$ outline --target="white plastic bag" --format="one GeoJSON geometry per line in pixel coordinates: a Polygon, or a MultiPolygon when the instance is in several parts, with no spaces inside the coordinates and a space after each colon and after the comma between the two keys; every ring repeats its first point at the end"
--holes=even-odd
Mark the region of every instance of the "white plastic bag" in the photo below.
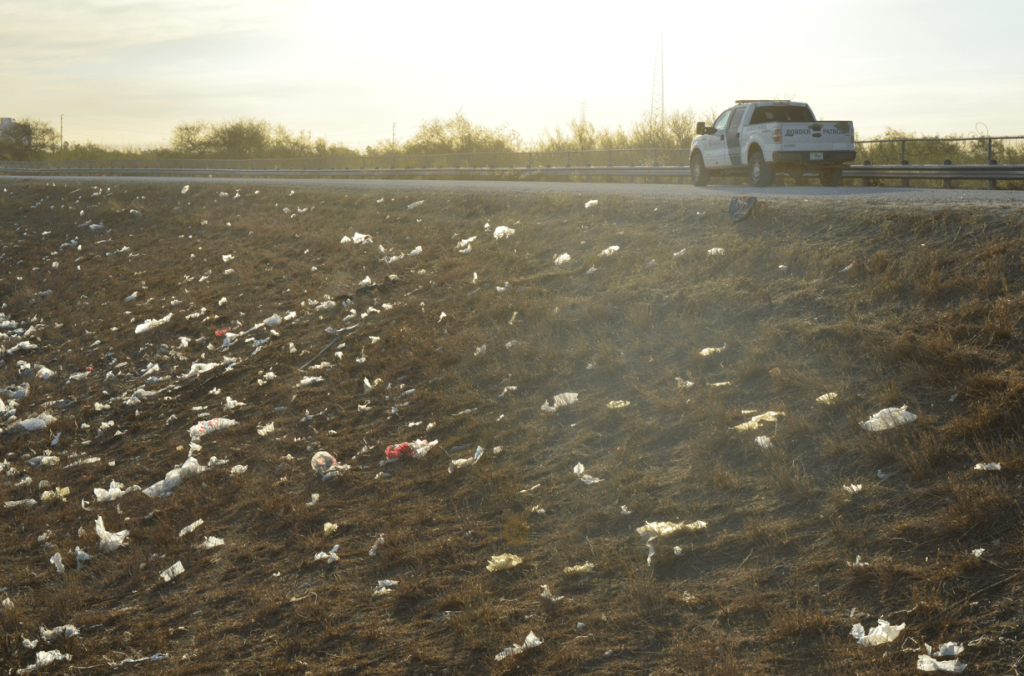
{"type": "Polygon", "coordinates": [[[894,407],[883,409],[874,414],[866,421],[859,422],[860,427],[867,431],[881,431],[893,428],[917,420],[917,416],[906,410],[907,406],[905,405],[899,409],[894,407]]]}

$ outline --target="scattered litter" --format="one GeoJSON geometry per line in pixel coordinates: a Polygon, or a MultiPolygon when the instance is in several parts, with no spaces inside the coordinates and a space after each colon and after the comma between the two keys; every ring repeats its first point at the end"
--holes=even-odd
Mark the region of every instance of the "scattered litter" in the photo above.
{"type": "Polygon", "coordinates": [[[707,251],[708,256],[720,256],[725,254],[724,249],[719,247],[714,247],[707,251]]]}
{"type": "Polygon", "coordinates": [[[602,256],[609,256],[613,254],[618,251],[619,251],[620,247],[616,245],[612,245],[602,251],[599,255],[602,256]]]}
{"type": "Polygon", "coordinates": [[[749,196],[751,197],[735,197],[731,199],[729,206],[729,211],[730,217],[733,222],[741,221],[751,214],[757,202],[757,197],[749,196]]]}
{"type": "Polygon", "coordinates": [[[144,662],[155,662],[165,660],[170,658],[169,654],[165,653],[156,653],[148,657],[134,658],[125,658],[115,665],[116,666],[144,662]]]}
{"type": "Polygon", "coordinates": [[[174,578],[184,573],[184,566],[179,560],[176,563],[160,573],[160,578],[165,582],[169,582],[174,578]]]}
{"type": "Polygon", "coordinates": [[[838,399],[838,394],[834,392],[829,392],[831,393],[824,394],[816,398],[817,402],[827,405],[831,405],[835,403],[838,399]]]}
{"type": "Polygon", "coordinates": [[[585,484],[590,485],[603,481],[602,479],[594,477],[585,473],[585,466],[581,463],[577,463],[573,469],[574,474],[585,484]]]}
{"type": "Polygon", "coordinates": [[[571,257],[569,253],[564,253],[554,257],[554,265],[561,265],[570,261],[571,257]]]}
{"type": "Polygon", "coordinates": [[[179,538],[187,534],[194,532],[198,527],[204,523],[204,519],[198,519],[192,523],[187,526],[183,528],[179,531],[179,538]]]}
{"type": "Polygon", "coordinates": [[[181,194],[185,194],[187,193],[189,189],[189,185],[185,185],[181,190],[181,194]]]}
{"type": "Polygon", "coordinates": [[[425,440],[415,440],[411,442],[407,442],[392,446],[388,446],[385,450],[385,456],[388,461],[396,460],[402,455],[408,455],[414,458],[422,458],[439,442],[435,440],[427,443],[425,440]]]}
{"type": "Polygon", "coordinates": [[[483,455],[484,449],[482,446],[478,446],[474,454],[471,458],[453,459],[450,464],[448,470],[450,474],[453,470],[462,468],[462,467],[475,465],[483,455]]]}
{"type": "Polygon", "coordinates": [[[48,630],[41,624],[39,628],[41,638],[44,642],[49,643],[58,638],[72,638],[81,634],[75,625],[67,624],[48,630]]]}
{"type": "Polygon", "coordinates": [[[864,486],[861,484],[850,484],[843,486],[843,490],[850,494],[854,494],[860,492],[864,486]]]}
{"type": "Polygon", "coordinates": [[[577,403],[579,394],[567,392],[555,395],[553,405],[549,405],[546,399],[541,408],[542,411],[553,412],[559,408],[577,403]]]}
{"type": "Polygon", "coordinates": [[[192,440],[196,441],[203,436],[208,433],[237,425],[237,421],[231,419],[221,418],[214,418],[207,420],[198,422],[197,424],[189,428],[189,433],[192,440]]]}
{"type": "Polygon", "coordinates": [[[649,540],[659,536],[667,536],[682,530],[693,531],[706,529],[707,525],[705,521],[698,520],[690,523],[682,522],[675,523],[669,522],[645,522],[645,525],[637,528],[636,531],[641,537],[645,537],[649,540]]]}
{"type": "Polygon", "coordinates": [[[207,468],[199,464],[198,460],[194,457],[189,457],[182,465],[167,472],[164,479],[143,490],[143,493],[150,497],[166,497],[184,479],[205,471],[207,468]]]}
{"type": "Polygon", "coordinates": [[[598,204],[598,200],[590,200],[584,204],[585,208],[589,208],[598,204]]]}
{"type": "Polygon", "coordinates": [[[275,431],[274,424],[275,423],[271,422],[265,425],[257,425],[257,432],[259,436],[265,436],[273,434],[275,431]]]}
{"type": "Polygon", "coordinates": [[[972,555],[976,557],[977,558],[981,558],[981,556],[985,553],[986,549],[984,548],[979,548],[972,550],[972,555]]]}
{"type": "Polygon", "coordinates": [[[782,412],[768,411],[767,412],[752,417],[748,422],[735,426],[734,429],[741,430],[749,430],[758,429],[763,422],[778,422],[778,416],[786,415],[782,412]]]}
{"type": "Polygon", "coordinates": [[[330,522],[325,522],[323,525],[323,532],[325,536],[329,536],[338,530],[338,524],[330,522]]]}
{"type": "Polygon", "coordinates": [[[505,226],[498,226],[494,231],[493,235],[494,239],[502,239],[514,235],[516,230],[505,226]]]}
{"type": "Polygon", "coordinates": [[[378,537],[374,544],[371,548],[368,553],[369,556],[376,556],[379,546],[384,543],[384,535],[382,532],[378,537]]]}
{"type": "Polygon", "coordinates": [[[173,313],[169,313],[161,319],[149,319],[135,327],[135,333],[137,334],[144,333],[163,325],[169,322],[173,315],[173,313]]]}
{"type": "Polygon", "coordinates": [[[940,661],[933,658],[940,657],[954,657],[962,653],[964,649],[963,645],[952,642],[947,642],[937,647],[934,651],[929,644],[924,643],[925,654],[919,655],[917,667],[918,671],[935,672],[962,673],[967,665],[957,659],[940,661]]]}
{"type": "Polygon", "coordinates": [[[677,383],[677,387],[683,389],[688,389],[693,388],[695,384],[692,382],[680,377],[676,377],[675,379],[677,383]]]}
{"type": "Polygon", "coordinates": [[[129,530],[124,530],[117,532],[109,532],[104,528],[103,516],[98,516],[95,522],[95,530],[100,539],[99,548],[101,552],[108,553],[114,551],[123,545],[129,534],[129,530]]]}
{"type": "Polygon", "coordinates": [[[314,557],[314,561],[327,560],[327,564],[333,563],[339,559],[337,552],[341,545],[336,544],[329,552],[318,552],[314,557]]]}
{"type": "Polygon", "coordinates": [[[21,674],[30,673],[44,667],[50,666],[62,660],[71,661],[73,656],[62,653],[58,650],[42,651],[36,653],[36,663],[17,670],[16,674],[21,674]]]}
{"type": "Polygon", "coordinates": [[[847,566],[854,568],[863,568],[871,565],[867,562],[862,560],[861,555],[857,555],[855,561],[851,562],[847,561],[847,566]]]}
{"type": "Polygon", "coordinates": [[[224,545],[226,543],[223,539],[213,536],[208,536],[204,538],[201,546],[206,549],[211,549],[215,547],[224,545]]]}
{"type": "Polygon", "coordinates": [[[331,471],[336,467],[337,461],[334,456],[324,451],[319,451],[312,456],[311,463],[312,468],[318,476],[322,476],[331,471]]]}
{"type": "Polygon", "coordinates": [[[374,590],[372,596],[377,597],[387,595],[393,592],[394,588],[399,584],[394,580],[386,579],[384,580],[378,580],[377,585],[374,590]]]}
{"type": "Polygon", "coordinates": [[[975,464],[973,468],[974,470],[987,471],[1001,471],[1001,463],[990,462],[985,464],[979,463],[975,464]]]}
{"type": "Polygon", "coordinates": [[[56,569],[57,573],[62,574],[65,570],[61,557],[59,552],[53,555],[49,560],[51,564],[53,564],[56,569]]]}
{"type": "Polygon", "coordinates": [[[491,556],[487,565],[487,570],[491,572],[495,572],[507,570],[517,566],[522,563],[522,558],[512,554],[503,554],[491,556]]]}
{"type": "Polygon", "coordinates": [[[714,347],[710,347],[702,349],[699,354],[705,357],[710,356],[714,354],[720,353],[727,348],[727,344],[723,344],[723,346],[719,348],[714,347]]]}
{"type": "Polygon", "coordinates": [[[239,464],[234,466],[233,466],[229,472],[230,476],[238,476],[245,473],[249,466],[239,464]]]}
{"type": "MultiPolygon", "coordinates": [[[[529,649],[535,648],[544,642],[531,631],[527,636],[522,645],[515,644],[511,647],[506,649],[495,655],[495,660],[500,661],[510,656],[520,654],[529,649]]],[[[596,199],[592,202],[596,203],[596,199]]],[[[591,204],[588,202],[588,206],[591,204]]]]}
{"type": "Polygon", "coordinates": [[[859,422],[860,427],[867,431],[881,431],[893,428],[917,420],[917,415],[907,411],[907,405],[900,408],[889,408],[883,409],[872,415],[867,421],[859,422]]]}
{"type": "Polygon", "coordinates": [[[614,400],[616,401],[611,401],[607,404],[607,408],[612,409],[624,408],[630,405],[630,401],[618,400],[614,400]]]}
{"type": "Polygon", "coordinates": [[[851,630],[850,635],[854,637],[860,645],[867,646],[881,645],[895,640],[906,625],[905,624],[893,625],[883,619],[879,618],[877,626],[865,633],[863,626],[859,623],[854,624],[851,630]]]}
{"type": "Polygon", "coordinates": [[[773,447],[772,443],[769,437],[765,436],[759,436],[755,438],[755,443],[761,448],[766,450],[773,447]]]}
{"type": "Polygon", "coordinates": [[[592,573],[595,569],[595,565],[588,561],[583,564],[575,566],[570,566],[563,569],[564,575],[573,576],[592,573]]]}
{"type": "Polygon", "coordinates": [[[411,210],[423,204],[425,200],[420,200],[407,205],[407,210],[411,210]]]}
{"type": "Polygon", "coordinates": [[[541,593],[541,598],[552,603],[555,603],[566,598],[563,596],[554,596],[551,591],[549,586],[545,584],[546,585],[541,585],[542,592],[541,593]]]}

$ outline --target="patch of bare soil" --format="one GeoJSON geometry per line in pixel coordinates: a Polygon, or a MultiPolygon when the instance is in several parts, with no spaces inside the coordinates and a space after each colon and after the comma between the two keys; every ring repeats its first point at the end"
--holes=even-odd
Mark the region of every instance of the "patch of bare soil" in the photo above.
{"type": "Polygon", "coordinates": [[[959,643],[969,673],[1013,674],[1021,660],[1022,434],[1024,411],[1022,214],[1019,210],[900,212],[768,203],[739,224],[729,222],[725,200],[678,203],[564,196],[541,198],[359,192],[343,185],[316,193],[235,185],[120,187],[4,181],[0,201],[0,445],[0,671],[9,674],[52,659],[42,673],[446,674],[501,673],[911,674],[927,644],[959,643]],[[870,631],[881,619],[904,628],[891,643],[863,647],[849,633],[856,622],[870,631]],[[860,424],[883,409],[904,407],[917,418],[892,429],[870,432],[860,424]],[[384,462],[386,447],[418,439],[439,442],[423,457],[384,462]],[[322,450],[350,467],[335,478],[318,478],[309,461],[322,450]],[[487,562],[507,553],[522,563],[492,573],[487,562]],[[199,423],[219,419],[236,423],[200,435],[199,423]],[[101,540],[97,520],[124,543],[101,540]],[[681,525],[657,536],[647,523],[681,525]]]}

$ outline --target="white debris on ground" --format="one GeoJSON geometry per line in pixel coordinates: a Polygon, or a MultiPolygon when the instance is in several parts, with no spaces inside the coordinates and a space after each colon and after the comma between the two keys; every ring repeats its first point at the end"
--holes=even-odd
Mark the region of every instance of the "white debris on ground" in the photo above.
{"type": "Polygon", "coordinates": [[[861,645],[866,646],[871,646],[880,645],[894,641],[906,626],[906,624],[892,625],[884,619],[879,618],[877,625],[866,632],[860,623],[854,624],[849,634],[861,645]]]}
{"type": "Polygon", "coordinates": [[[925,653],[918,655],[917,670],[927,672],[962,673],[966,668],[967,664],[959,661],[956,657],[964,651],[964,645],[953,642],[947,642],[934,649],[928,644],[924,643],[925,653]],[[954,660],[939,660],[938,657],[954,657],[954,660]]]}
{"type": "Polygon", "coordinates": [[[531,631],[527,636],[522,644],[515,644],[511,647],[504,650],[495,655],[495,660],[500,661],[510,656],[520,654],[529,649],[536,648],[544,642],[531,631]]]}
{"type": "Polygon", "coordinates": [[[594,477],[585,473],[585,468],[582,463],[578,463],[574,466],[573,471],[574,475],[578,478],[585,484],[590,485],[598,483],[602,481],[602,479],[594,477]]]}
{"type": "Polygon", "coordinates": [[[577,403],[578,399],[578,393],[565,392],[554,396],[554,405],[550,405],[546,399],[540,410],[547,412],[554,412],[559,408],[571,405],[577,403]]]}
{"type": "Polygon", "coordinates": [[[874,414],[866,421],[862,421],[858,423],[862,429],[874,432],[888,430],[917,420],[917,416],[907,410],[907,405],[900,408],[893,407],[880,410],[874,414]]]}
{"type": "Polygon", "coordinates": [[[522,558],[513,554],[502,554],[490,556],[486,567],[489,572],[496,572],[503,571],[517,566],[521,564],[523,560],[522,558]]]}

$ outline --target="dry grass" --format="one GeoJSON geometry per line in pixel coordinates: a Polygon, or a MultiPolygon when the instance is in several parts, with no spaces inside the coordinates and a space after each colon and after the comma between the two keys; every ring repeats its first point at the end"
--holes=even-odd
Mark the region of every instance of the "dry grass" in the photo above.
{"type": "MultiPolygon", "coordinates": [[[[39,349],[3,356],[0,389],[32,383],[16,410],[20,419],[48,410],[58,418],[47,431],[4,435],[0,501],[41,498],[40,480],[71,489],[68,502],[5,510],[0,535],[0,595],[15,604],[0,611],[0,671],[9,672],[34,661],[22,638],[38,639],[38,627],[74,623],[82,635],[46,646],[72,654],[75,673],[114,673],[120,660],[167,652],[169,659],[142,667],[164,673],[506,673],[911,674],[921,642],[962,641],[971,673],[1012,674],[1019,662],[1022,450],[1021,314],[1024,292],[1020,212],[829,210],[771,204],[741,225],[729,223],[724,202],[662,203],[611,197],[586,210],[587,196],[508,197],[362,192],[350,186],[314,193],[235,183],[191,187],[51,185],[6,180],[0,198],[0,308],[39,349]],[[203,437],[198,457],[229,460],[156,499],[134,492],[113,503],[93,502],[93,489],[116,481],[146,487],[187,458],[190,425],[223,414],[240,425],[203,437]],[[854,607],[867,627],[880,616],[908,626],[895,647],[863,648],[848,637],[854,607]],[[270,315],[295,312],[260,350],[242,341],[223,351],[216,330],[246,330],[270,315]],[[868,434],[856,424],[882,408],[906,405],[920,418],[910,426],[868,434]],[[655,539],[653,558],[634,530],[645,522],[699,520],[708,528],[655,539]],[[385,446],[419,437],[442,441],[426,458],[379,466],[385,446]],[[354,467],[335,483],[314,478],[307,459],[321,449],[354,467]],[[127,546],[100,555],[92,523],[100,514],[109,530],[130,530],[127,546]],[[534,631],[543,646],[499,663],[492,657],[534,631]],[[489,557],[503,552],[523,557],[523,565],[495,574],[484,569],[489,557]],[[18,359],[56,371],[50,382],[18,376],[18,359]],[[579,393],[579,403],[547,414],[540,404],[564,391],[579,393]],[[189,380],[182,377],[194,362],[221,362],[226,356],[239,361],[189,380]],[[786,414],[755,432],[734,427],[769,409],[786,414]],[[60,431],[56,467],[30,467],[60,431]],[[170,323],[136,336],[136,324],[171,313],[170,323]],[[467,457],[483,446],[480,463],[449,472],[450,460],[467,457]],[[158,573],[180,559],[186,574],[166,584],[158,573]],[[602,482],[587,486],[572,473],[577,462],[602,482]],[[370,595],[383,578],[400,583],[390,596],[370,595]],[[339,244],[355,232],[371,234],[373,245],[339,244]],[[589,561],[595,572],[567,577],[562,569],[589,561]],[[74,564],[75,545],[94,555],[80,570],[74,564]],[[59,550],[68,569],[60,576],[47,560],[59,550]],[[197,546],[209,534],[228,543],[210,551],[197,546]],[[563,599],[552,605],[539,597],[544,583],[563,599]],[[499,242],[489,234],[502,224],[517,231],[499,242]],[[339,562],[313,561],[337,544],[339,562]],[[970,469],[987,462],[1002,462],[1001,473],[970,469]],[[179,538],[179,529],[201,518],[200,530],[179,538]],[[261,438],[255,427],[273,421],[276,433],[261,438]],[[826,391],[839,394],[830,407],[815,401],[826,391]],[[126,403],[139,387],[159,394],[126,403]],[[422,255],[383,262],[421,245],[422,255]],[[325,381],[297,388],[300,378],[316,375],[325,381]],[[246,405],[226,412],[226,395],[246,405]],[[456,246],[473,235],[471,253],[456,246]],[[859,554],[869,567],[848,566],[859,554]],[[338,307],[316,308],[328,296],[338,307]]],[[[5,351],[25,338],[6,328],[5,351]]]]}

